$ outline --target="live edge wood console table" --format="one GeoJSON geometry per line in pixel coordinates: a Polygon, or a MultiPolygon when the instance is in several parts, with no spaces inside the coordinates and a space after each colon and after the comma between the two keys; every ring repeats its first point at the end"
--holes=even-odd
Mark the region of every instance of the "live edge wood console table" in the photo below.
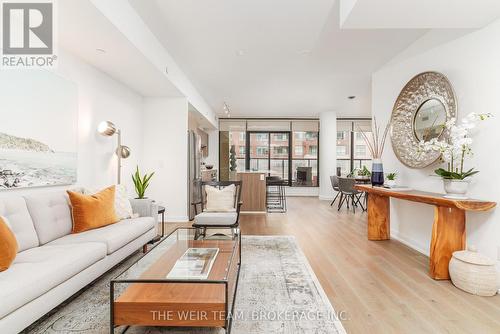
{"type": "Polygon", "coordinates": [[[454,251],[465,249],[466,236],[465,219],[465,211],[486,211],[495,207],[497,203],[470,199],[464,200],[460,200],[445,198],[442,194],[425,192],[413,190],[409,191],[400,191],[366,185],[355,185],[358,190],[368,193],[368,240],[390,240],[390,197],[416,202],[429,204],[435,206],[434,221],[430,249],[430,276],[437,280],[449,279],[448,265],[454,251]]]}

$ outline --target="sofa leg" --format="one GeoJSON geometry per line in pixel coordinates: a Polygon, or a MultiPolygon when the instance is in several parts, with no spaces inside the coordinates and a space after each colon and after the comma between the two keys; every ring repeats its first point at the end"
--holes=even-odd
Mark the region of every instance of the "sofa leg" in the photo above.
{"type": "Polygon", "coordinates": [[[144,253],[148,252],[147,251],[147,244],[145,244],[144,246],[143,244],[142,251],[144,253]]]}

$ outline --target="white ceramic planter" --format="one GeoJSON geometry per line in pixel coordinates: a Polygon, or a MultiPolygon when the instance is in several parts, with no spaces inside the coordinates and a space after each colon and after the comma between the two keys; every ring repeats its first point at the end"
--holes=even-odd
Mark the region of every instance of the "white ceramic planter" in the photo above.
{"type": "Polygon", "coordinates": [[[397,183],[396,180],[386,180],[385,184],[390,187],[391,187],[391,188],[396,186],[397,183]]]}
{"type": "Polygon", "coordinates": [[[469,180],[443,179],[444,187],[446,193],[446,197],[455,198],[467,198],[467,196],[466,196],[469,184],[469,180]]]}

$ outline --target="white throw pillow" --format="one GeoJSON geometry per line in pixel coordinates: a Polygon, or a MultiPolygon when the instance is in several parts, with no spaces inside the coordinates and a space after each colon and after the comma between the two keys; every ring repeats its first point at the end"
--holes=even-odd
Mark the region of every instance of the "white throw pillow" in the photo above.
{"type": "MultiPolygon", "coordinates": [[[[117,216],[120,220],[131,218],[133,217],[133,210],[128,196],[127,191],[125,186],[120,184],[115,186],[115,212],[117,216]]],[[[83,194],[91,195],[96,193],[100,191],[95,189],[84,188],[83,194]]]]}
{"type": "Polygon", "coordinates": [[[232,184],[221,189],[216,188],[218,187],[207,186],[205,187],[206,197],[206,206],[205,211],[210,212],[221,212],[236,211],[234,206],[235,202],[235,196],[236,188],[234,184],[232,184]]]}
{"type": "Polygon", "coordinates": [[[115,192],[115,211],[116,215],[121,219],[119,220],[131,218],[133,215],[133,210],[129,198],[126,187],[120,184],[121,185],[116,185],[115,192]]]}

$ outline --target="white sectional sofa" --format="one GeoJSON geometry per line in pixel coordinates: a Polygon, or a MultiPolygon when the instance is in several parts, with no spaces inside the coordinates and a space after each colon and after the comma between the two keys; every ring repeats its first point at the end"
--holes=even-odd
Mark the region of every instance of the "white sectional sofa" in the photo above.
{"type": "MultiPolygon", "coordinates": [[[[149,210],[149,216],[123,220],[115,224],[77,234],[71,234],[72,222],[68,196],[65,191],[61,190],[29,196],[0,199],[0,215],[7,218],[19,244],[19,251],[14,262],[8,270],[0,273],[0,333],[5,334],[17,333],[25,328],[143,246],[157,235],[157,209],[150,203],[141,202],[144,207],[134,208],[134,212],[141,212],[144,216],[149,210]],[[145,203],[150,207],[145,209],[145,203]]],[[[137,206],[137,202],[132,201],[132,206],[137,206]]]]}

